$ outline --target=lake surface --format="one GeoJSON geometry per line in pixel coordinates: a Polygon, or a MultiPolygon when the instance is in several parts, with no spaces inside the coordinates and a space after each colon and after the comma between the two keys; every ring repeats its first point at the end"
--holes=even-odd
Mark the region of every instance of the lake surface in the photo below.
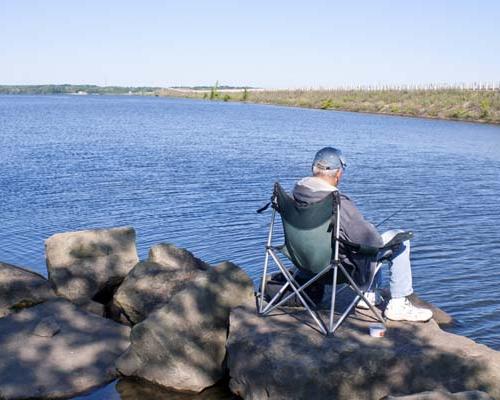
{"type": "Polygon", "coordinates": [[[414,288],[421,296],[452,314],[460,322],[453,331],[500,350],[500,127],[475,124],[244,104],[159,98],[79,96],[0,96],[0,260],[30,268],[45,275],[44,239],[57,232],[132,224],[136,228],[139,256],[144,259],[151,244],[167,241],[186,248],[204,260],[214,264],[227,259],[241,265],[253,278],[257,278],[262,265],[265,239],[270,213],[258,216],[254,211],[269,199],[274,181],[278,180],[289,190],[297,179],[309,174],[311,160],[318,149],[327,145],[342,148],[349,164],[340,188],[354,199],[367,218],[376,223],[404,205],[406,209],[393,217],[383,228],[411,228],[415,234],[412,250],[414,288]]]}

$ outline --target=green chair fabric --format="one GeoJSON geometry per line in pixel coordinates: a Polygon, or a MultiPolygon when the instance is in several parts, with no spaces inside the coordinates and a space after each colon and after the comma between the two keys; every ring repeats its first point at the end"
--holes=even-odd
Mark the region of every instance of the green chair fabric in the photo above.
{"type": "Polygon", "coordinates": [[[332,215],[333,211],[336,210],[336,200],[334,194],[330,194],[320,201],[307,205],[302,205],[298,203],[286,193],[282,187],[277,183],[275,189],[277,208],[282,220],[285,238],[285,244],[286,248],[283,252],[293,263],[298,268],[303,271],[315,274],[321,271],[331,263],[333,253],[332,244],[332,236],[334,229],[332,215]]]}

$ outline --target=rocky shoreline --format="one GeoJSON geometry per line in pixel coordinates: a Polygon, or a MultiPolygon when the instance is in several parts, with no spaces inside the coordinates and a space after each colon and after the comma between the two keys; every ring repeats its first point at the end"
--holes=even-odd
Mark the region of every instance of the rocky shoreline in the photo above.
{"type": "MultiPolygon", "coordinates": [[[[245,399],[371,399],[394,398],[421,399],[481,399],[500,398],[500,353],[466,338],[442,331],[436,321],[420,324],[389,323],[386,338],[372,338],[367,334],[370,317],[362,312],[353,313],[334,337],[324,337],[309,326],[296,321],[307,317],[298,309],[283,310],[263,319],[256,314],[253,282],[241,268],[227,261],[212,267],[186,250],[165,242],[152,246],[147,260],[138,260],[134,230],[131,226],[56,234],[46,240],[46,256],[48,279],[26,269],[0,262],[0,399],[53,398],[70,398],[93,390],[121,377],[140,379],[164,388],[184,393],[204,393],[220,381],[229,380],[230,391],[245,399]]],[[[450,322],[449,316],[439,310],[438,322],[450,322]]]]}

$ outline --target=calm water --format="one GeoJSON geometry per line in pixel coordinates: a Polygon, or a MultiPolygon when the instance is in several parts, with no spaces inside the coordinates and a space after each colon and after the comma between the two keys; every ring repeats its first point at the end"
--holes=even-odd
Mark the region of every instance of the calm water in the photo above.
{"type": "Polygon", "coordinates": [[[45,274],[43,240],[55,232],[132,224],[137,229],[139,256],[145,257],[150,246],[163,240],[186,247],[208,262],[215,263],[228,259],[244,267],[253,278],[257,278],[263,259],[263,246],[270,214],[258,215],[254,211],[270,197],[273,182],[278,179],[289,189],[295,180],[308,174],[310,162],[316,150],[327,144],[342,148],[349,162],[341,189],[352,196],[369,219],[376,223],[405,204],[407,208],[386,224],[385,228],[400,227],[414,229],[413,256],[414,286],[420,295],[451,313],[460,323],[453,331],[500,350],[500,206],[500,128],[495,126],[252,105],[155,98],[78,96],[0,96],[0,260],[27,267],[45,274]]]}

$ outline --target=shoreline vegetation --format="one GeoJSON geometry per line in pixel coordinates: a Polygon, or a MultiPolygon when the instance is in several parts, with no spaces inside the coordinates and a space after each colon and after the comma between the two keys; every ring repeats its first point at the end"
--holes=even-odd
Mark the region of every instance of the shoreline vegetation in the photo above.
{"type": "Polygon", "coordinates": [[[466,87],[447,87],[431,86],[423,88],[416,87],[386,88],[318,89],[263,89],[244,87],[219,86],[217,82],[214,86],[180,87],[165,88],[157,87],[132,87],[81,85],[20,85],[12,86],[0,85],[0,94],[61,94],[84,95],[90,94],[109,95],[136,95],[187,98],[216,101],[243,102],[328,110],[345,111],[439,119],[500,124],[500,88],[492,86],[466,87]]]}

